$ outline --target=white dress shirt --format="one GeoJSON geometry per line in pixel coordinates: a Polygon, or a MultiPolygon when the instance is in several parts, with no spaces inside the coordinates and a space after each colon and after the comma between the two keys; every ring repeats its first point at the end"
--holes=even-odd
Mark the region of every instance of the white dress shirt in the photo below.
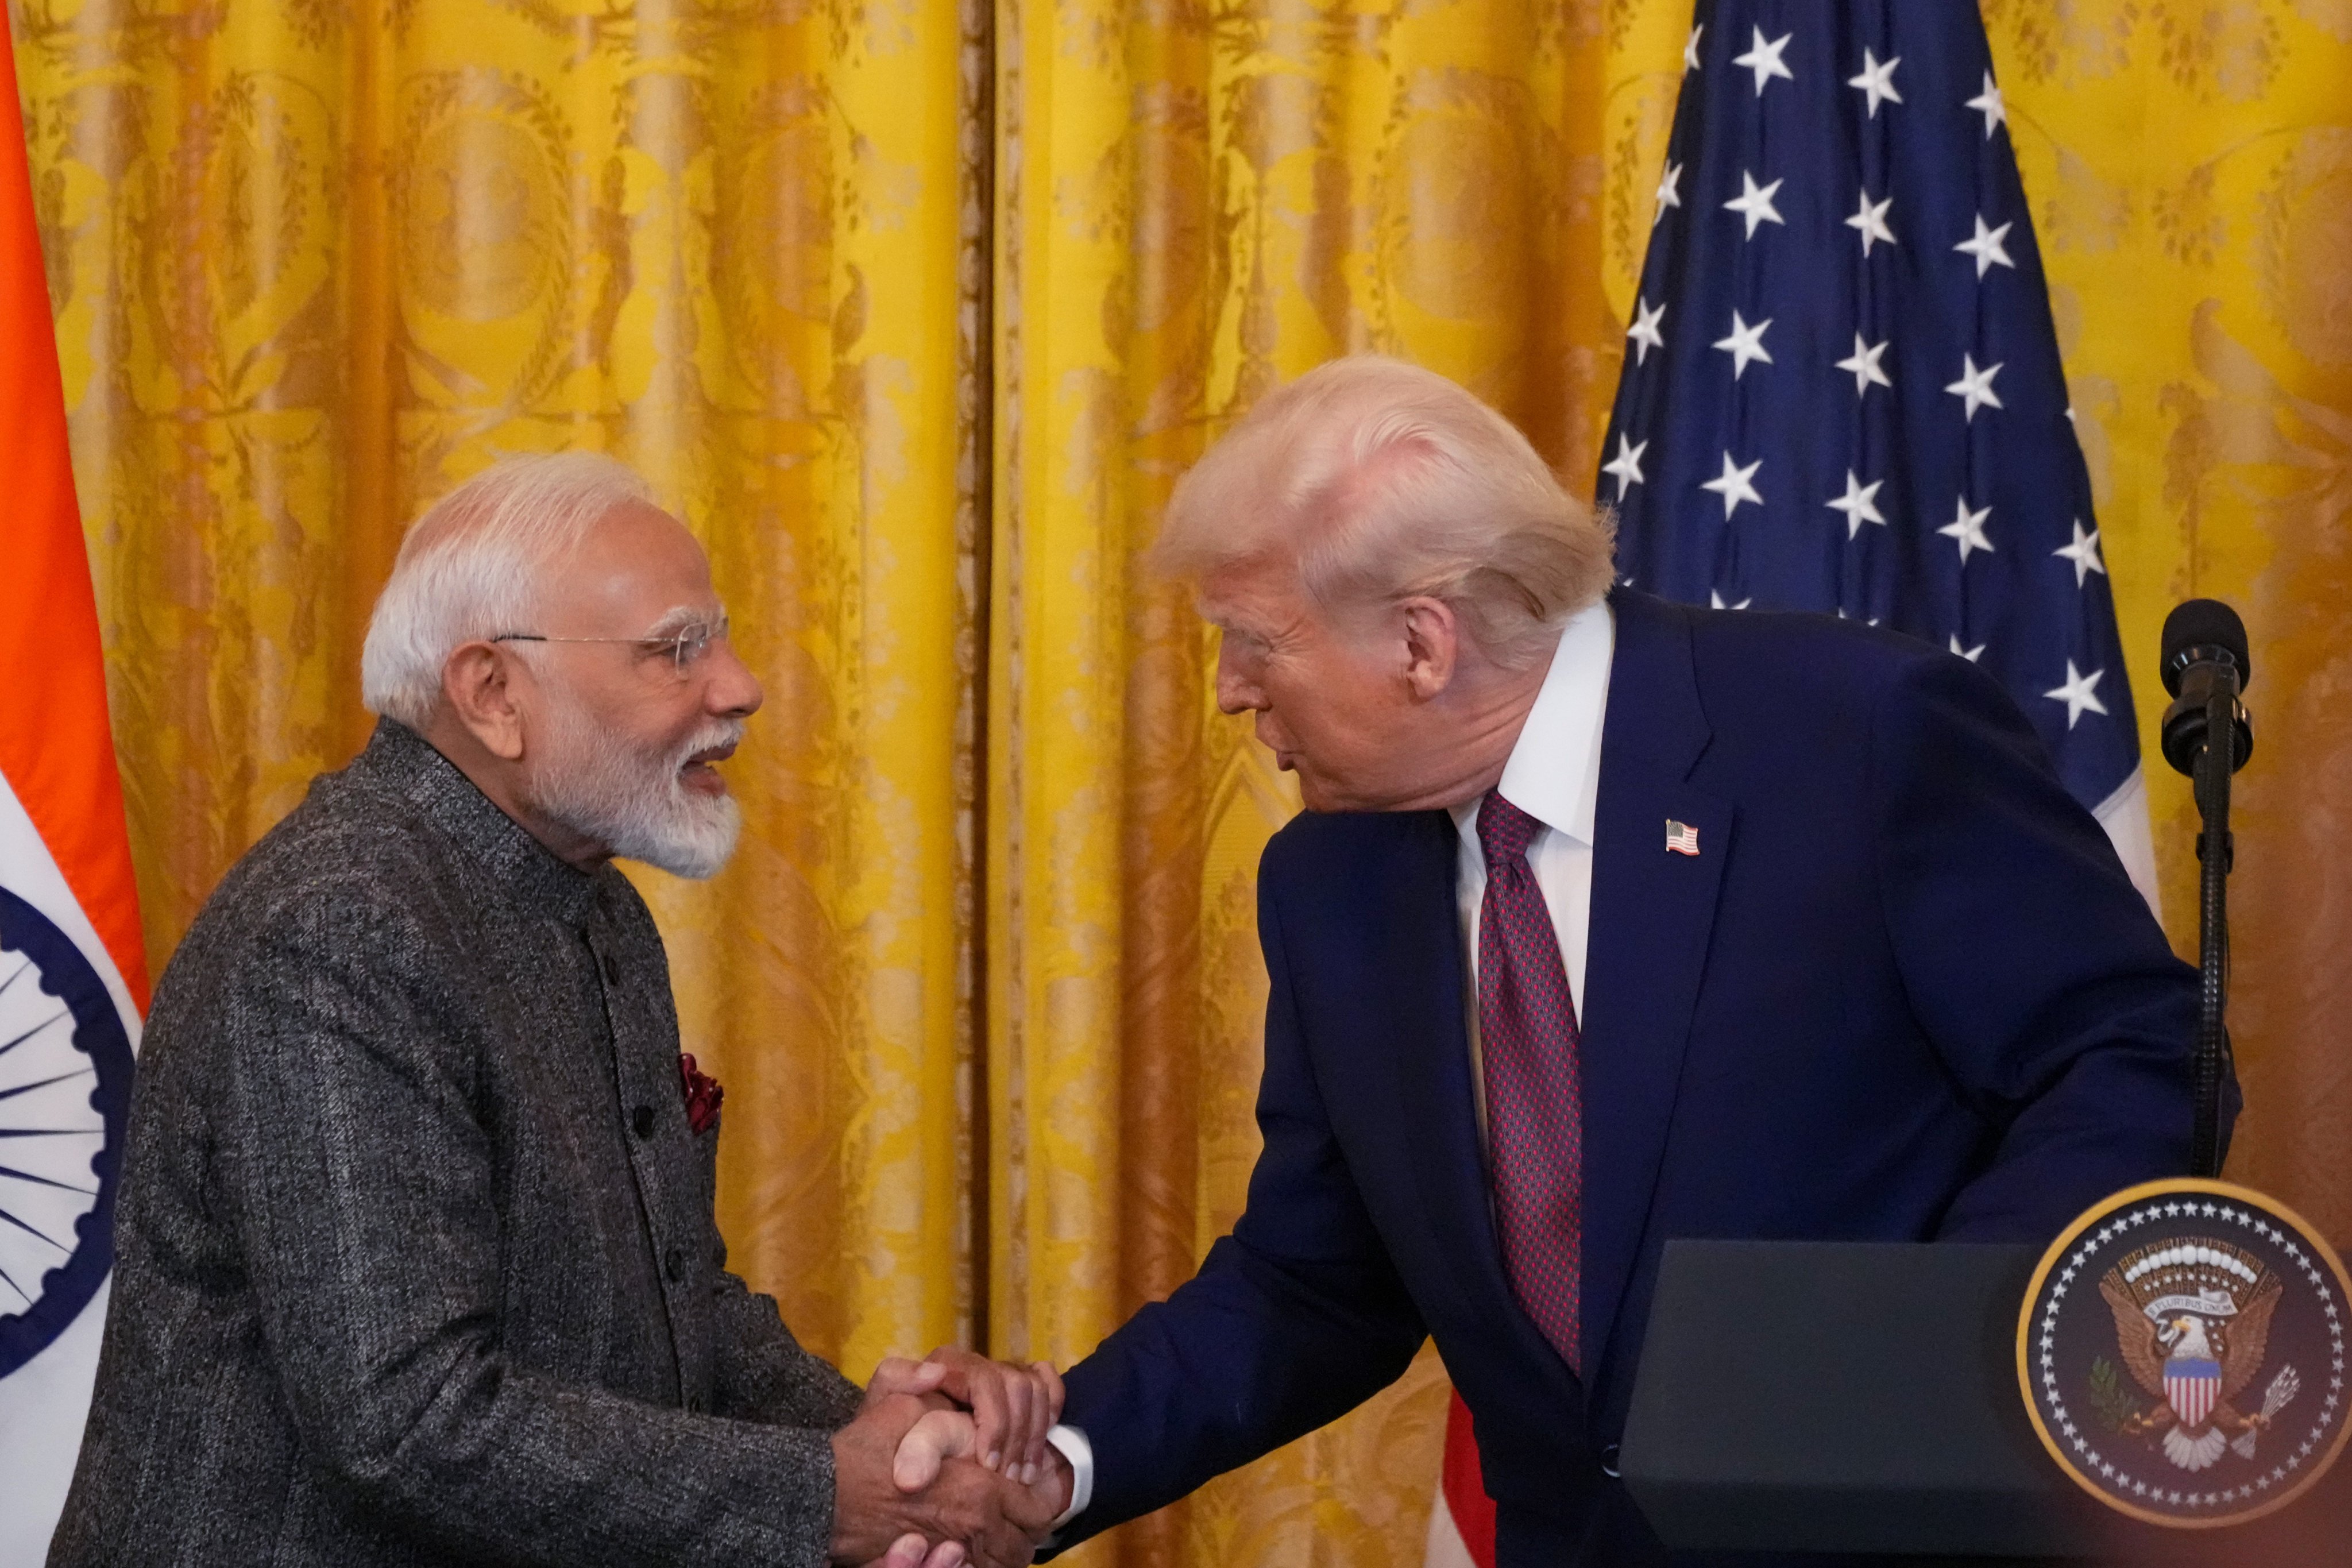
{"type": "MultiPolygon", "coordinates": [[[[1505,768],[1500,785],[1504,796],[1543,825],[1528,847],[1528,858],[1557,933],[1573,1000],[1581,1016],[1590,907],[1592,846],[1602,727],[1613,647],[1613,616],[1603,600],[1567,621],[1543,683],[1505,768]]],[[[1477,1030],[1476,978],[1478,920],[1486,885],[1485,859],[1476,831],[1479,800],[1451,808],[1461,837],[1456,887],[1458,913],[1469,975],[1467,1021],[1476,1107],[1483,1133],[1486,1118],[1477,1030]]],[[[1088,1506],[1095,1472],[1090,1447],[1082,1431],[1057,1425],[1047,1436],[1075,1472],[1071,1504],[1053,1526],[1056,1531],[1088,1506]]]]}
{"type": "MultiPolygon", "coordinates": [[[[1503,796],[1542,825],[1528,847],[1528,858],[1552,921],[1579,1020],[1582,1017],[1590,915],[1592,847],[1602,733],[1613,647],[1613,616],[1604,599],[1568,620],[1548,671],[1498,784],[1503,796]]],[[[1476,826],[1482,799],[1450,808],[1460,836],[1456,881],[1457,913],[1465,956],[1467,1027],[1475,1106],[1483,1135],[1486,1113],[1478,1029],[1477,975],[1479,920],[1487,875],[1476,826]]]]}

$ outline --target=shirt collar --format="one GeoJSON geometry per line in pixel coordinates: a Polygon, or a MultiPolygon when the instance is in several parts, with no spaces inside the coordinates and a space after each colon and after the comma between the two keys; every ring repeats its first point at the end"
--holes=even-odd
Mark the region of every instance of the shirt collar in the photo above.
{"type": "Polygon", "coordinates": [[[480,865],[514,899],[576,927],[584,925],[595,901],[598,877],[619,875],[608,865],[593,874],[583,872],[555,856],[487,796],[461,770],[418,733],[394,721],[383,718],[353,769],[379,789],[412,805],[480,865]]]}
{"type": "MultiPolygon", "coordinates": [[[[1613,614],[1604,597],[1566,621],[1547,674],[1505,767],[1498,788],[1506,798],[1546,826],[1590,847],[1593,840],[1601,745],[1613,650],[1613,614]]],[[[1479,798],[1450,808],[1459,829],[1474,842],[1479,798]]]]}

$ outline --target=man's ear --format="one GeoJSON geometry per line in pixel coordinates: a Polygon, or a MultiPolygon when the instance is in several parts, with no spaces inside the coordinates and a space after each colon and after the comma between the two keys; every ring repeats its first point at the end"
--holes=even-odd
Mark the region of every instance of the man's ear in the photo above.
{"type": "Polygon", "coordinates": [[[442,684],[443,698],[463,725],[487,751],[507,762],[520,761],[523,752],[523,726],[510,682],[511,662],[495,644],[478,639],[459,646],[445,663],[442,684]]]}
{"type": "Polygon", "coordinates": [[[1433,700],[1449,687],[1456,672],[1460,652],[1460,626],[1453,606],[1435,597],[1419,596],[1402,601],[1394,611],[1402,617],[1405,682],[1415,700],[1433,700]]]}

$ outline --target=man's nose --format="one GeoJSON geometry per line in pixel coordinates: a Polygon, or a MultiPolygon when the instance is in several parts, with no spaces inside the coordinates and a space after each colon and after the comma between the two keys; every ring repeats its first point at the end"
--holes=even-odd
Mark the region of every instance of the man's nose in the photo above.
{"type": "Polygon", "coordinates": [[[1221,654],[1217,669],[1216,692],[1219,710],[1229,715],[1266,709],[1270,706],[1260,686],[1238,668],[1233,659],[1221,654]]]}
{"type": "Polygon", "coordinates": [[[719,640],[711,647],[706,656],[710,673],[704,693],[705,707],[716,716],[740,720],[749,716],[761,707],[765,697],[760,680],[739,658],[729,642],[719,640]]]}

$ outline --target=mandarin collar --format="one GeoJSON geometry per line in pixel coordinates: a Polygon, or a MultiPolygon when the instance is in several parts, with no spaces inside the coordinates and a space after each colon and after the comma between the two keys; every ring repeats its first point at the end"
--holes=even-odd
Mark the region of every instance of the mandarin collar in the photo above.
{"type": "Polygon", "coordinates": [[[352,770],[373,787],[412,805],[487,871],[515,901],[541,910],[575,928],[584,927],[596,902],[599,878],[620,875],[608,864],[592,875],[561,859],[487,796],[460,769],[417,732],[391,719],[383,718],[352,770]]]}

